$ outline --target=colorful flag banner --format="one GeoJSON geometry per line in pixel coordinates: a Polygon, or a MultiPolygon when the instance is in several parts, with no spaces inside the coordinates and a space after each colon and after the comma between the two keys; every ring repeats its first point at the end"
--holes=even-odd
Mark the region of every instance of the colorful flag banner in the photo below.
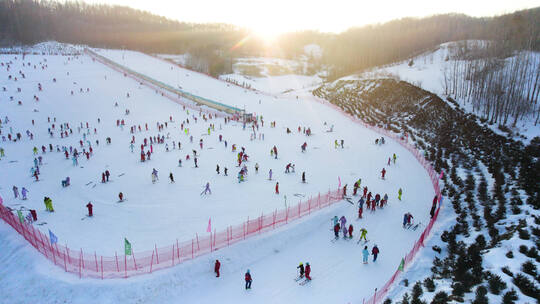
{"type": "Polygon", "coordinates": [[[130,243],[127,239],[126,237],[125,240],[125,255],[132,255],[132,248],[130,243]]]}
{"type": "Polygon", "coordinates": [[[58,239],[56,235],[49,229],[48,232],[49,230],[50,241],[51,245],[57,243],[58,241],[58,239]]]}
{"type": "Polygon", "coordinates": [[[24,223],[24,217],[21,211],[19,210],[17,210],[18,217],[19,219],[21,224],[24,223]]]}

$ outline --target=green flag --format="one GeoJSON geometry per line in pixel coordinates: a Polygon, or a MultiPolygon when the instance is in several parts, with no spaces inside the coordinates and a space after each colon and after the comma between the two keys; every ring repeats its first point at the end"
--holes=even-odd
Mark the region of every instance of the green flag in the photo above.
{"type": "Polygon", "coordinates": [[[402,258],[401,262],[398,268],[398,270],[403,271],[404,271],[404,266],[405,262],[403,258],[402,258]]]}
{"type": "Polygon", "coordinates": [[[132,250],[130,242],[125,238],[125,255],[132,255],[132,250]]]}
{"type": "Polygon", "coordinates": [[[24,224],[24,218],[22,212],[19,210],[17,210],[17,212],[19,219],[22,225],[23,222],[24,224]]]}

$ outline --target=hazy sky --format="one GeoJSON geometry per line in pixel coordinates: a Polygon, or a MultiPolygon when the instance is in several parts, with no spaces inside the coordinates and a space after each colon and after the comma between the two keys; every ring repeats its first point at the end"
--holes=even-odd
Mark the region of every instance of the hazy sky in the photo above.
{"type": "Polygon", "coordinates": [[[327,0],[323,1],[311,0],[268,0],[264,1],[248,0],[83,0],[88,3],[102,3],[123,5],[149,11],[153,13],[186,22],[220,22],[233,24],[249,28],[263,35],[273,35],[284,32],[307,29],[314,29],[326,32],[340,32],[350,27],[382,22],[403,17],[419,17],[450,12],[461,13],[473,16],[490,16],[513,12],[522,9],[540,6],[540,0],[406,0],[327,0]]]}

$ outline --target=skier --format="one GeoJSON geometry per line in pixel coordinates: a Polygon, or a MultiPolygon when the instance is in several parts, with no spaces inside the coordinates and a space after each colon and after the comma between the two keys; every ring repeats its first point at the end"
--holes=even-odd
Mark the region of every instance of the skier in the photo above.
{"type": "Polygon", "coordinates": [[[368,248],[366,245],[362,251],[363,259],[363,263],[366,264],[368,263],[368,257],[369,255],[368,248]]]}
{"type": "Polygon", "coordinates": [[[221,264],[220,264],[219,260],[217,260],[215,261],[214,272],[216,273],[216,277],[220,277],[220,268],[221,264]]]}
{"type": "Polygon", "coordinates": [[[345,227],[345,225],[347,221],[345,217],[346,216],[342,216],[339,220],[341,225],[341,227],[345,227]]]}
{"type": "Polygon", "coordinates": [[[224,175],[227,176],[228,176],[228,171],[227,167],[224,167],[224,175]]]}
{"type": "Polygon", "coordinates": [[[269,172],[269,180],[272,180],[272,169],[270,169],[269,172]]]}
{"type": "Polygon", "coordinates": [[[402,191],[401,187],[400,189],[399,187],[398,194],[398,198],[401,202],[402,191]]]}
{"type": "Polygon", "coordinates": [[[24,200],[28,199],[27,198],[27,194],[29,191],[24,187],[22,187],[21,193],[23,201],[24,200]]]}
{"type": "Polygon", "coordinates": [[[18,188],[15,186],[13,186],[13,188],[14,198],[18,198],[19,194],[18,188]]]}
{"type": "Polygon", "coordinates": [[[216,165],[216,171],[219,176],[220,173],[220,169],[219,165],[216,165]]]}
{"type": "Polygon", "coordinates": [[[52,200],[48,197],[44,197],[44,203],[46,207],[46,210],[50,212],[54,212],[54,210],[52,204],[52,200]]]}
{"type": "Polygon", "coordinates": [[[275,186],[275,194],[279,194],[279,182],[277,182],[275,186]]]}
{"type": "Polygon", "coordinates": [[[305,170],[302,174],[302,183],[306,183],[305,172],[305,170]]]}
{"type": "Polygon", "coordinates": [[[382,175],[382,179],[385,179],[385,175],[386,171],[384,167],[381,172],[382,175]]]}
{"type": "Polygon", "coordinates": [[[332,218],[333,224],[334,227],[338,222],[339,220],[337,216],[335,216],[332,218]]]}
{"type": "Polygon", "coordinates": [[[334,229],[335,239],[338,239],[339,237],[339,233],[340,227],[339,223],[337,223],[334,225],[334,229]]]}
{"type": "Polygon", "coordinates": [[[353,236],[353,227],[351,223],[349,226],[348,232],[349,234],[349,238],[351,238],[352,240],[353,236]]]}
{"type": "Polygon", "coordinates": [[[121,192],[120,191],[118,195],[119,199],[119,202],[123,202],[124,201],[123,198],[123,193],[121,192]]]}
{"type": "Polygon", "coordinates": [[[90,201],[86,206],[88,209],[88,216],[91,217],[93,216],[93,206],[90,201]]]}
{"type": "Polygon", "coordinates": [[[209,193],[210,194],[212,194],[210,189],[210,185],[208,181],[206,185],[205,184],[205,188],[201,194],[199,195],[203,195],[203,194],[205,195],[209,193]]]}
{"type": "Polygon", "coordinates": [[[364,200],[362,196],[358,202],[359,207],[358,212],[358,218],[362,218],[363,210],[364,200]]]}
{"type": "Polygon", "coordinates": [[[375,262],[379,253],[379,250],[376,244],[375,244],[373,248],[372,247],[373,262],[375,262]]]}
{"type": "Polygon", "coordinates": [[[408,213],[405,213],[403,217],[403,228],[405,228],[407,224],[408,220],[408,213]]]}
{"type": "Polygon", "coordinates": [[[393,155],[393,159],[394,165],[396,162],[397,157],[395,153],[393,155]]]}
{"type": "Polygon", "coordinates": [[[312,280],[311,279],[310,275],[311,271],[310,263],[306,262],[305,272],[305,276],[308,281],[312,280]]]}
{"type": "Polygon", "coordinates": [[[360,230],[361,234],[360,239],[358,240],[362,240],[362,237],[367,243],[367,230],[364,228],[363,228],[360,230]]]}
{"type": "Polygon", "coordinates": [[[257,175],[258,173],[259,165],[257,162],[255,165],[255,171],[257,175]]]}
{"type": "Polygon", "coordinates": [[[252,278],[250,272],[249,268],[245,274],[245,282],[246,282],[245,286],[246,290],[249,289],[251,289],[252,278]]]}
{"type": "Polygon", "coordinates": [[[346,239],[347,237],[348,230],[346,226],[344,225],[340,226],[342,227],[343,238],[346,239]]]}
{"type": "Polygon", "coordinates": [[[299,273],[300,273],[299,277],[302,278],[304,277],[304,272],[305,272],[304,268],[303,263],[300,262],[299,266],[297,266],[297,269],[299,269],[299,273]]]}
{"type": "Polygon", "coordinates": [[[169,177],[171,183],[172,183],[176,182],[174,180],[173,174],[174,173],[170,172],[169,177]]]}

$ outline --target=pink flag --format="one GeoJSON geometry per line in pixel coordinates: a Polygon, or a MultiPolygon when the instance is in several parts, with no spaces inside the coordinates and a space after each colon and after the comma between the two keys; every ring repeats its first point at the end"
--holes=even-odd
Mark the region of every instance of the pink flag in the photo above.
{"type": "Polygon", "coordinates": [[[444,172],[442,169],[439,177],[439,179],[442,179],[443,177],[444,172]]]}
{"type": "Polygon", "coordinates": [[[341,180],[339,176],[338,175],[338,179],[339,185],[338,183],[338,188],[341,188],[341,180]]]}
{"type": "Polygon", "coordinates": [[[211,232],[211,218],[209,218],[208,227],[207,228],[207,232],[211,232]]]}

